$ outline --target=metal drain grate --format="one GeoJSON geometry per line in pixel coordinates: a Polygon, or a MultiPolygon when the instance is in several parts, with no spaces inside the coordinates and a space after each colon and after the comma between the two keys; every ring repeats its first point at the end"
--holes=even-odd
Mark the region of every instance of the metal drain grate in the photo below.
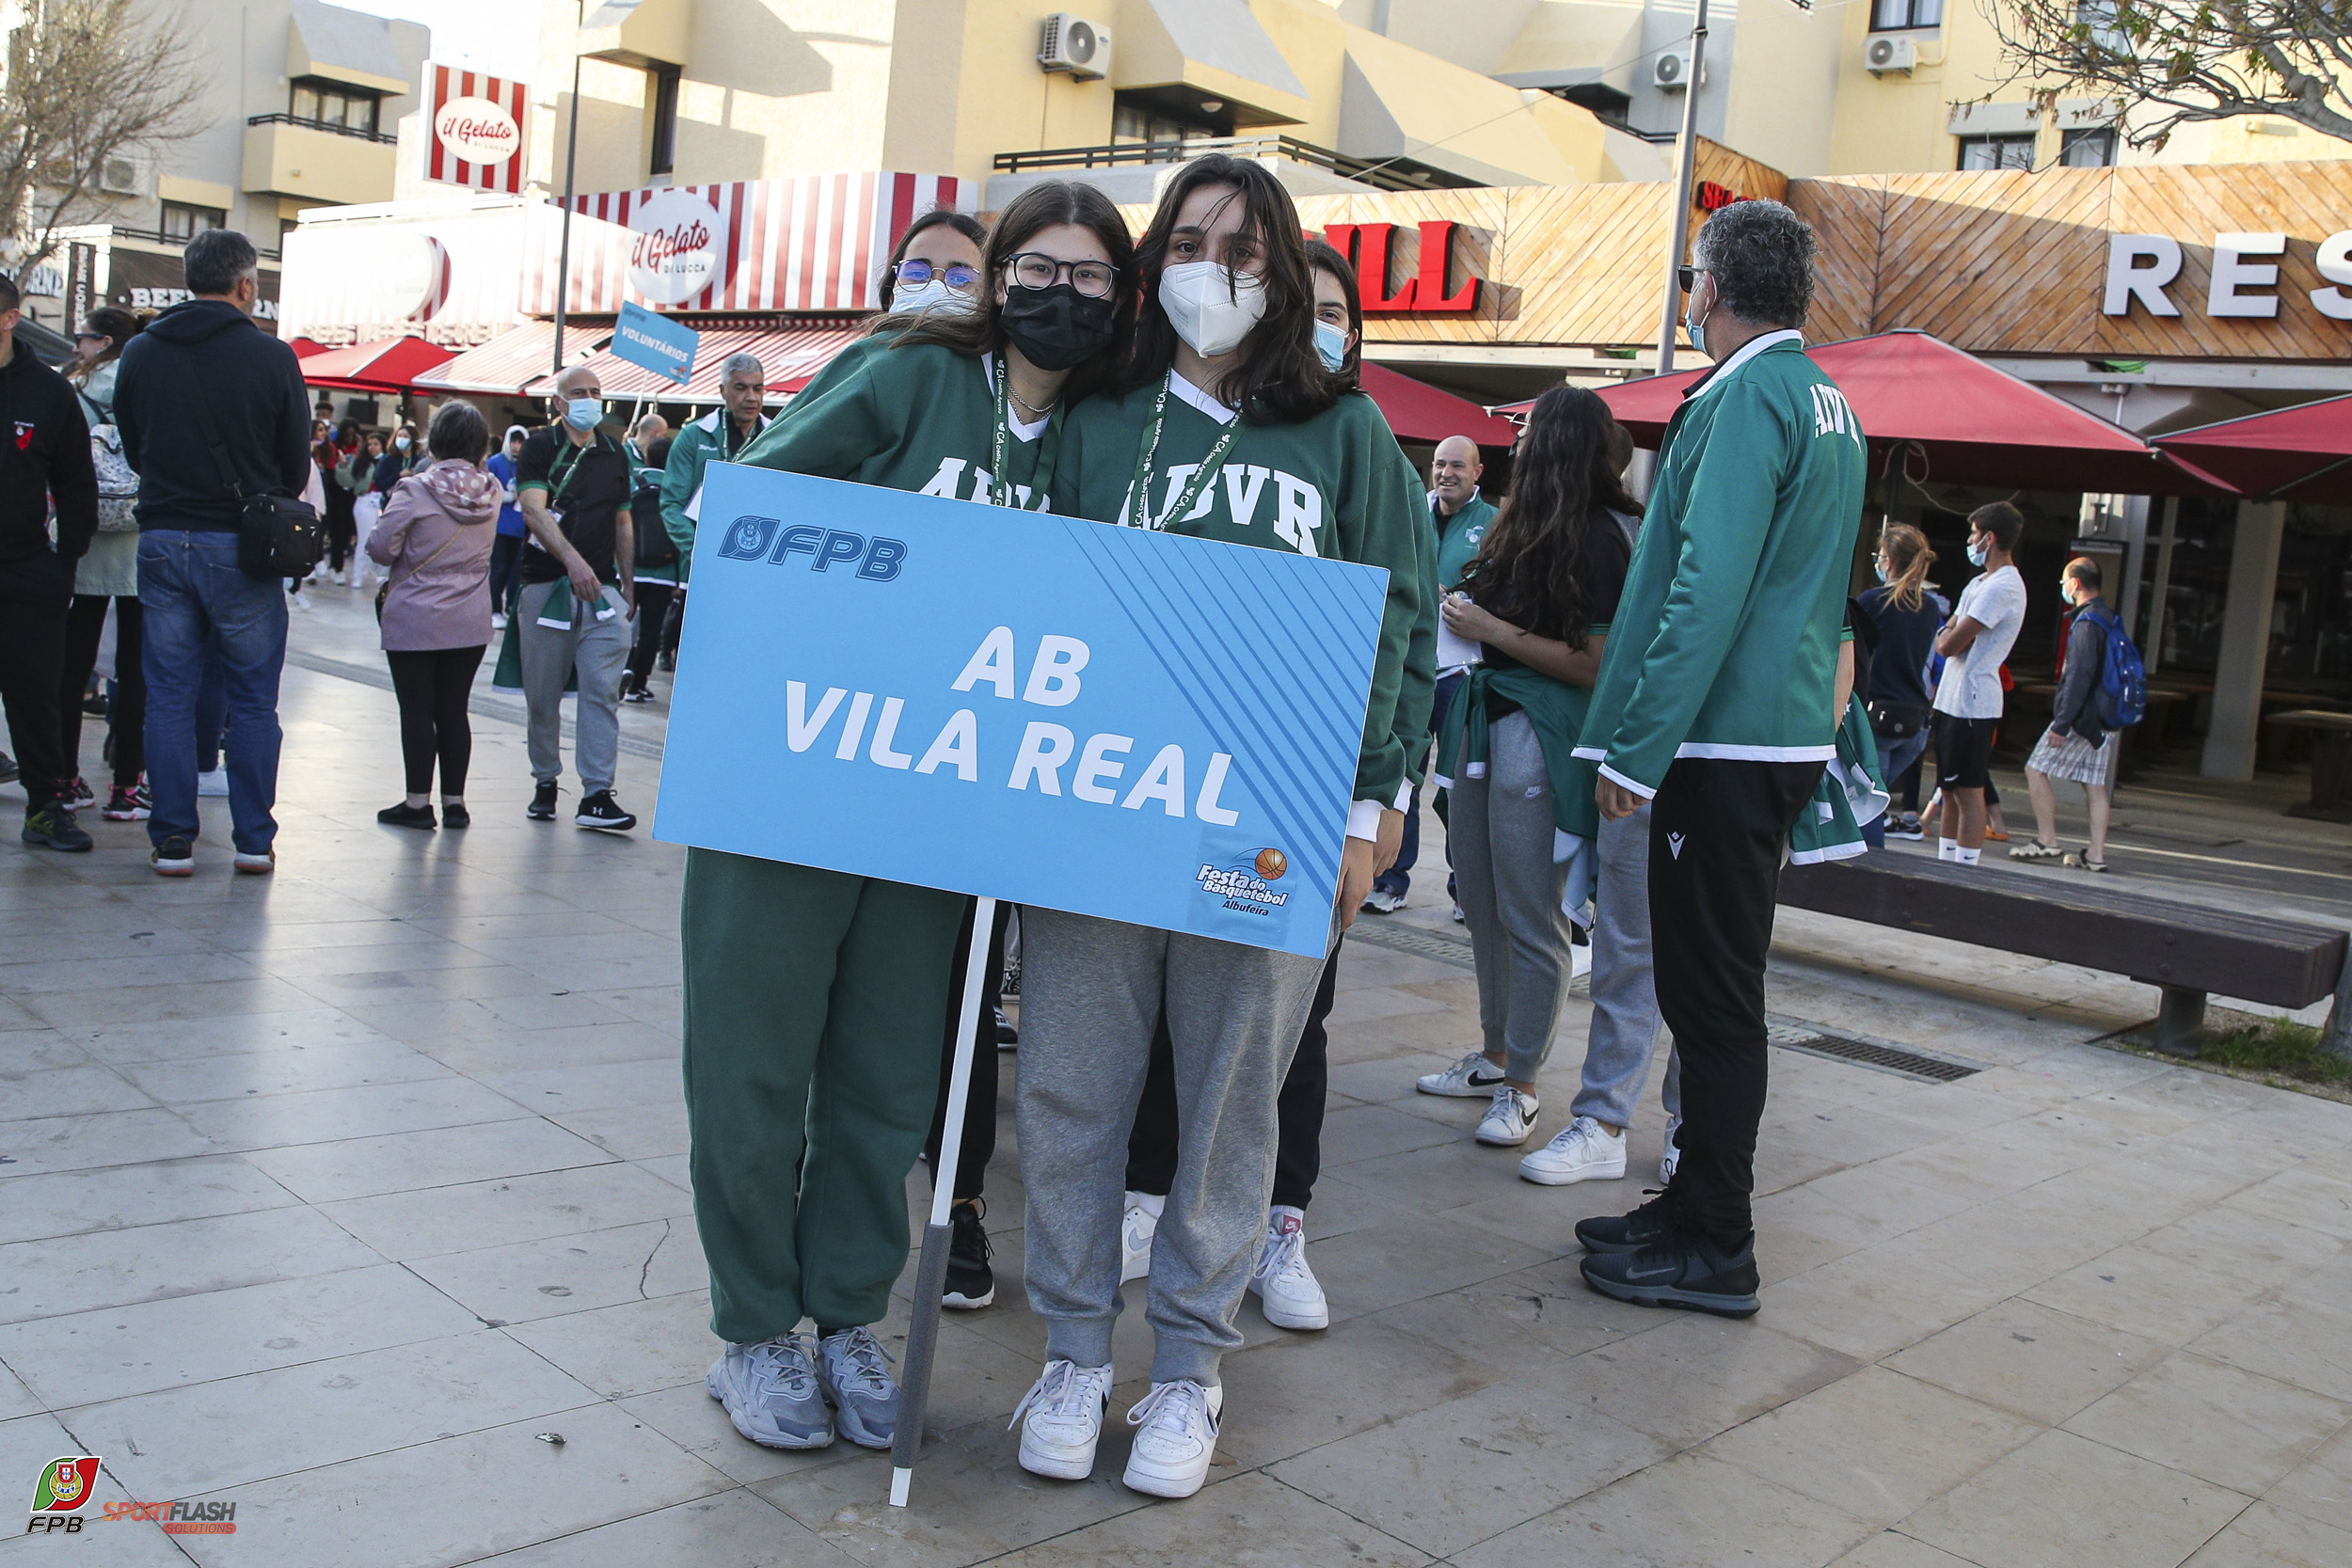
{"type": "Polygon", "coordinates": [[[1467,937],[1454,937],[1406,925],[1360,916],[1347,935],[1349,942],[1361,942],[1468,969],[1475,969],[1471,946],[1467,937]]]}
{"type": "Polygon", "coordinates": [[[1980,1066],[1954,1058],[1931,1055],[1886,1042],[1854,1037],[1827,1032],[1817,1026],[1794,1021],[1773,1020],[1768,1025],[1768,1043],[1779,1048],[1892,1072],[1930,1082],[1952,1082],[1982,1071],[1980,1066]]]}

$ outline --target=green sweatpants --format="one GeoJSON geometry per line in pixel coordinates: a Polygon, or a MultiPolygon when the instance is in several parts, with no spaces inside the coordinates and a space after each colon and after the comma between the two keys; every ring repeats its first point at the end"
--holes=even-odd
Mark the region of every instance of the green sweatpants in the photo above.
{"type": "Polygon", "coordinates": [[[955,894],[698,848],[688,853],[680,914],[684,974],[684,1083],[691,1136],[691,1170],[698,1231],[710,1273],[713,1333],[736,1344],[793,1333],[806,1317],[828,1328],[879,1322],[911,1249],[904,1183],[927,1133],[936,1100],[950,962],[965,899],[955,894]]]}

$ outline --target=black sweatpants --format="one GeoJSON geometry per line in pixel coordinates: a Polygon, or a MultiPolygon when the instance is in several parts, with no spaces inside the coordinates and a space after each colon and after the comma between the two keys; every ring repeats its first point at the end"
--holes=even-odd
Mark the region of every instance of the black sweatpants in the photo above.
{"type": "Polygon", "coordinates": [[[19,598],[0,580],[0,706],[4,706],[29,814],[61,798],[73,778],[73,765],[62,752],[58,705],[65,656],[70,594],[38,597],[30,591],[19,598]]]}
{"type": "MultiPolygon", "coordinates": [[[[999,1069],[993,1010],[1001,1004],[1005,942],[1013,905],[999,901],[990,937],[986,969],[987,982],[979,1018],[953,1199],[960,1202],[980,1198],[984,1190],[986,1169],[994,1152],[998,1113],[999,1069]]],[[[962,990],[977,901],[966,900],[958,934],[950,978],[939,1090],[923,1156],[937,1179],[958,1024],[962,1012],[962,990]]]]}
{"type": "MultiPolygon", "coordinates": [[[[1297,1048],[1278,1097],[1278,1150],[1271,1204],[1303,1210],[1309,1207],[1320,1170],[1320,1136],[1327,1104],[1328,1077],[1327,1020],[1335,1003],[1338,947],[1327,959],[1297,1048]]],[[[1172,1189],[1178,1154],[1179,1130],[1171,1040],[1164,1016],[1152,1046],[1145,1085],[1130,1136],[1126,1189],[1165,1197],[1172,1189]]]]}
{"type": "Polygon", "coordinates": [[[61,756],[68,773],[78,774],[83,717],[82,695],[94,668],[109,605],[113,607],[117,625],[116,674],[109,722],[114,744],[111,765],[113,784],[127,789],[136,784],[142,770],[145,685],[141,653],[142,609],[136,596],[75,595],[68,612],[65,661],[61,675],[59,701],[61,756]]]}
{"type": "Polygon", "coordinates": [[[644,690],[660,650],[661,637],[671,602],[676,593],[675,584],[640,579],[635,584],[636,606],[635,639],[627,665],[626,689],[644,690]]]}
{"type": "Polygon", "coordinates": [[[1825,763],[1682,758],[1673,762],[1653,801],[1648,881],[1656,994],[1680,1055],[1680,1161],[1667,1196],[1677,1223],[1734,1249],[1750,1236],[1755,1148],[1767,1093],[1766,972],[1780,868],[1790,829],[1822,774],[1825,763]]]}
{"type": "Polygon", "coordinates": [[[443,798],[463,796],[469,763],[471,739],[468,704],[470,688],[485,650],[485,644],[449,649],[387,652],[399,710],[406,792],[415,796],[431,793],[437,760],[443,798]]]}

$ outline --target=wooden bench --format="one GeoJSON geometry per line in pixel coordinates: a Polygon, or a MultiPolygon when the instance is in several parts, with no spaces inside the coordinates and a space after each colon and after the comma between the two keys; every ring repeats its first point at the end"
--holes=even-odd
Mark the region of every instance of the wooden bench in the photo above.
{"type": "Polygon", "coordinates": [[[2312,733],[2312,787],[2309,800],[2288,807],[2288,815],[2335,822],[2352,821],[2352,811],[2342,800],[2348,760],[2352,760],[2352,714],[2305,709],[2279,712],[2265,716],[2264,722],[2288,729],[2306,729],[2312,733]]]}
{"type": "Polygon", "coordinates": [[[2098,886],[1882,852],[1841,863],[1783,867],[1779,904],[2123,975],[2161,990],[2155,1039],[2159,1048],[2181,1055],[2197,1053],[2209,992],[2285,1007],[2301,1007],[2334,994],[2345,971],[2347,934],[2343,930],[2158,899],[2098,886]]]}

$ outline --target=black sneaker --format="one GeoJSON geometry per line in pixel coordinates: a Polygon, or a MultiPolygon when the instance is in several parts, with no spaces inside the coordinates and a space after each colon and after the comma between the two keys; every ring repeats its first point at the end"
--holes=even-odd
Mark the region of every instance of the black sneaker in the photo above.
{"type": "Polygon", "coordinates": [[[951,1208],[951,1237],[942,1306],[950,1309],[973,1310],[989,1307],[994,1299],[994,1281],[990,1264],[991,1247],[983,1225],[984,1204],[977,1200],[971,1204],[958,1203],[951,1208]]]}
{"type": "Polygon", "coordinates": [[[1630,1253],[1654,1244],[1672,1233],[1675,1227],[1668,1218],[1663,1195],[1624,1215],[1595,1215],[1579,1221],[1574,1227],[1576,1238],[1589,1254],[1630,1253]]]}
{"type": "Polygon", "coordinates": [[[68,804],[71,809],[80,810],[96,804],[96,799],[93,791],[85,779],[77,775],[72,781],[68,804]]]}
{"type": "Polygon", "coordinates": [[[1674,1231],[1637,1251],[1593,1254],[1583,1259],[1580,1269],[1589,1288],[1615,1299],[1647,1307],[1683,1307],[1725,1317],[1746,1318],[1758,1312],[1758,1274],[1755,1259],[1753,1232],[1736,1250],[1727,1251],[1680,1231],[1674,1231]]]}
{"type": "Polygon", "coordinates": [[[609,790],[599,790],[580,800],[575,818],[576,826],[610,832],[625,832],[634,828],[638,819],[619,806],[609,790]]]}
{"type": "Polygon", "coordinates": [[[178,878],[192,876],[195,868],[194,852],[190,842],[185,836],[172,835],[155,847],[151,853],[151,863],[160,876],[178,878]]]}
{"type": "Polygon", "coordinates": [[[627,689],[622,695],[622,701],[630,704],[645,704],[651,701],[650,691],[644,687],[639,686],[627,689]]]}
{"type": "Polygon", "coordinates": [[[437,827],[437,819],[431,806],[412,807],[404,802],[379,810],[375,816],[380,823],[392,826],[431,831],[437,827]]]}
{"type": "Polygon", "coordinates": [[[462,804],[452,804],[444,802],[441,812],[441,826],[447,830],[461,830],[470,827],[470,816],[468,808],[462,804]]]}
{"type": "Polygon", "coordinates": [[[532,801],[527,806],[527,816],[533,820],[552,821],[556,815],[558,785],[551,781],[537,784],[532,801]]]}
{"type": "Polygon", "coordinates": [[[93,848],[94,842],[88,833],[76,824],[72,807],[64,802],[53,802],[26,815],[21,835],[24,842],[67,852],[85,852],[93,848]]]}

